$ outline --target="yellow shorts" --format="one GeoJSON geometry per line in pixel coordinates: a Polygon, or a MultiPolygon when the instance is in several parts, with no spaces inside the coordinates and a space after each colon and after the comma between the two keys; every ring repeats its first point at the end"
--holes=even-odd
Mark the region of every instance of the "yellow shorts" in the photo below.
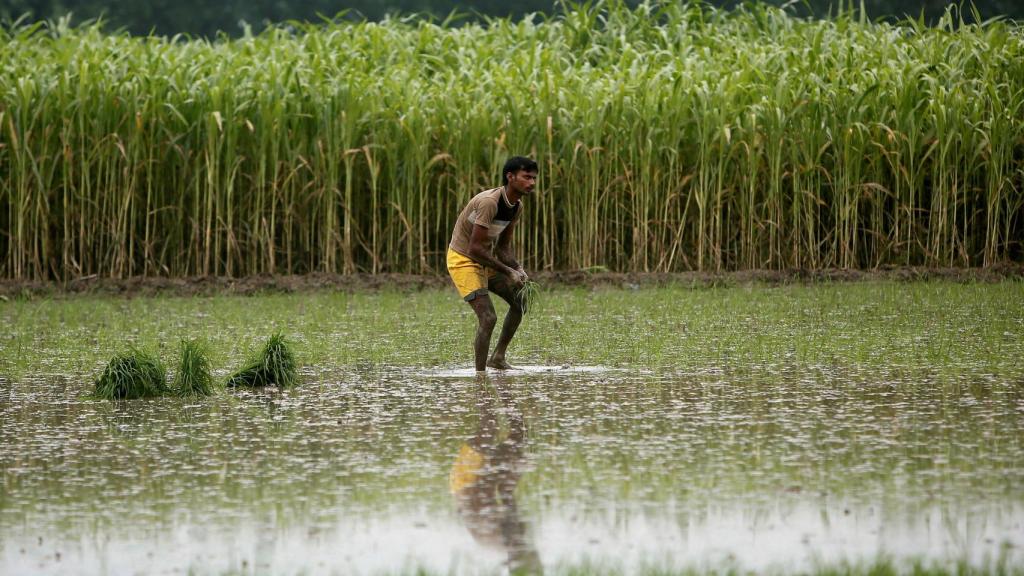
{"type": "Polygon", "coordinates": [[[449,248],[447,252],[447,268],[456,288],[463,299],[467,301],[473,300],[479,294],[488,294],[488,280],[495,276],[496,272],[492,269],[483,266],[468,257],[449,248]]]}

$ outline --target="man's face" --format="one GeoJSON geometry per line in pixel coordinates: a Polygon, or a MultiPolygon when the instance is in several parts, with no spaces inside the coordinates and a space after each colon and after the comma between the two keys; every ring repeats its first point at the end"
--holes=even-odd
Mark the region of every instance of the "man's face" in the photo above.
{"type": "Polygon", "coordinates": [[[538,174],[537,171],[522,170],[508,173],[508,188],[521,195],[529,195],[533,193],[536,183],[538,174]]]}

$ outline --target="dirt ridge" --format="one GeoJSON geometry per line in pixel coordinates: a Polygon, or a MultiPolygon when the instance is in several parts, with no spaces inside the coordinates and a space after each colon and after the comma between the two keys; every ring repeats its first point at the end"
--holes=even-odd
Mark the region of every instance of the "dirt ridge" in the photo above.
{"type": "MultiPolygon", "coordinates": [[[[306,275],[262,275],[237,278],[221,277],[189,277],[185,278],[145,277],[119,279],[90,276],[65,282],[0,280],[0,300],[73,297],[80,295],[100,295],[124,297],[246,295],[326,291],[345,291],[350,292],[388,290],[413,291],[448,287],[450,282],[447,276],[435,274],[337,274],[315,273],[306,275]]],[[[545,287],[600,287],[633,289],[656,286],[716,287],[757,283],[773,285],[876,281],[909,281],[940,280],[958,282],[994,282],[1012,279],[1024,279],[1024,263],[1008,263],[984,268],[889,267],[870,270],[830,269],[806,270],[753,270],[722,272],[638,273],[595,272],[582,270],[536,272],[532,278],[545,287]]]]}

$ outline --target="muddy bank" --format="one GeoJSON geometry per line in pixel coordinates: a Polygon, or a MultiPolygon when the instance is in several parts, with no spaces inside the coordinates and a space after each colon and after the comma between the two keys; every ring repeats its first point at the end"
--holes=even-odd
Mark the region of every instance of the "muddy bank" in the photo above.
{"type": "MultiPolygon", "coordinates": [[[[87,295],[138,297],[162,295],[179,296],[242,295],[325,291],[367,291],[386,290],[413,291],[448,287],[451,281],[444,275],[385,274],[362,274],[346,275],[317,273],[308,275],[253,276],[240,278],[212,277],[170,278],[157,277],[122,279],[86,277],[66,282],[52,282],[0,280],[0,300],[87,295]]],[[[644,287],[678,285],[698,288],[759,283],[771,285],[890,280],[895,281],[943,280],[957,282],[994,282],[1009,279],[1024,279],[1024,264],[1013,263],[984,268],[939,268],[905,267],[864,270],[825,269],[819,270],[757,270],[726,272],[626,273],[574,271],[536,272],[532,278],[546,288],[575,287],[638,289],[644,287]]]]}

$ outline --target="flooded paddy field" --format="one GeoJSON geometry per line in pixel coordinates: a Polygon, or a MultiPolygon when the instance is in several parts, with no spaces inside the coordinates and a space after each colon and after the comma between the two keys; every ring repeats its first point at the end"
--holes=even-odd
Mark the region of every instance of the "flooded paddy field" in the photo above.
{"type": "Polygon", "coordinates": [[[767,287],[564,290],[545,293],[509,351],[525,369],[478,378],[470,370],[471,311],[447,291],[183,298],[73,298],[0,304],[0,495],[0,573],[399,574],[650,574],[715,572],[810,573],[908,572],[1023,573],[1024,558],[1024,287],[1016,281],[991,284],[881,283],[767,287]],[[222,380],[269,332],[279,329],[295,342],[302,383],[288,391],[219,391],[209,398],[102,401],[86,398],[109,356],[133,344],[156,351],[170,367],[180,337],[203,337],[211,346],[217,377],[222,380]]]}

